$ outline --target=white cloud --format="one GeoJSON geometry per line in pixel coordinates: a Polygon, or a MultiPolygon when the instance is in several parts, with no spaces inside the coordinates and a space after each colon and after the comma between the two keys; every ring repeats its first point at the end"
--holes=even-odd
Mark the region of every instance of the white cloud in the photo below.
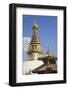
{"type": "Polygon", "coordinates": [[[30,37],[24,37],[23,40],[24,48],[23,46],[25,52],[26,50],[27,52],[31,39],[30,37]]]}

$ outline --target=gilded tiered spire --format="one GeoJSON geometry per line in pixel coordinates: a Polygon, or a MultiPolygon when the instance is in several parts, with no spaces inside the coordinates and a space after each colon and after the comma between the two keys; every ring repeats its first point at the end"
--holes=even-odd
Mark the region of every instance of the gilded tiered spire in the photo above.
{"type": "Polygon", "coordinates": [[[34,23],[32,28],[33,30],[33,34],[32,38],[31,43],[39,43],[40,45],[40,40],[39,39],[37,29],[38,31],[38,25],[35,23],[34,23]]]}
{"type": "Polygon", "coordinates": [[[35,21],[32,27],[33,31],[32,39],[31,39],[28,51],[28,55],[30,55],[30,57],[33,57],[29,59],[38,59],[36,58],[40,55],[37,55],[42,53],[42,50],[40,42],[38,35],[38,26],[36,22],[37,21],[35,21]]]}

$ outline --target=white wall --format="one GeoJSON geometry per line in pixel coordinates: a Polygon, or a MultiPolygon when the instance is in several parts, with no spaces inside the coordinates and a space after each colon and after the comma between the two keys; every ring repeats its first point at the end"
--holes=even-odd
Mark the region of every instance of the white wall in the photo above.
{"type": "MultiPolygon", "coordinates": [[[[9,7],[9,3],[23,3],[28,4],[26,3],[31,4],[37,4],[48,5],[52,5],[67,6],[68,8],[68,0],[0,0],[0,90],[7,90],[5,89],[10,90],[14,89],[13,90],[17,89],[18,90],[23,90],[21,89],[26,90],[30,90],[28,89],[32,90],[36,90],[34,89],[42,90],[40,89],[45,90],[51,90],[49,89],[54,90],[60,89],[58,90],[62,89],[63,90],[65,89],[66,90],[68,88],[68,84],[62,84],[52,85],[48,85],[34,86],[21,87],[17,87],[11,88],[13,87],[8,86],[8,76],[9,78],[8,74],[9,66],[8,67],[9,61],[9,56],[8,58],[9,51],[8,53],[9,49],[8,50],[9,46],[9,41],[8,43],[9,37],[9,11],[8,13],[9,10],[8,5],[9,7]]],[[[68,11],[67,9],[67,13],[68,15],[68,11]]],[[[68,22],[68,17],[67,20],[68,22]]],[[[68,31],[67,32],[68,34],[68,31]]]]}

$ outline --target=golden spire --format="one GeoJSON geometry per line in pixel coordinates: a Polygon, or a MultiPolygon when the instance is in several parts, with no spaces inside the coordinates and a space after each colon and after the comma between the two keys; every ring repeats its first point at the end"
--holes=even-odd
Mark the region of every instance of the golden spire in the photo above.
{"type": "Polygon", "coordinates": [[[34,20],[35,18],[34,23],[32,28],[33,30],[33,34],[32,38],[31,43],[36,43],[40,44],[40,40],[39,39],[37,29],[38,31],[38,26],[36,22],[37,15],[36,17],[35,15],[34,20]]]}
{"type": "Polygon", "coordinates": [[[36,22],[36,15],[35,18],[34,23],[32,27],[33,31],[32,39],[31,39],[28,51],[28,55],[29,54],[33,52],[34,53],[42,53],[42,50],[39,38],[37,30],[38,30],[38,26],[36,22]]]}

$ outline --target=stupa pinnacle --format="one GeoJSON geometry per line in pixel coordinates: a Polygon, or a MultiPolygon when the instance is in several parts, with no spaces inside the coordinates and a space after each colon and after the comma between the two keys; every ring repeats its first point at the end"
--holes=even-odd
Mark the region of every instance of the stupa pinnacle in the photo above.
{"type": "Polygon", "coordinates": [[[28,50],[29,60],[38,60],[38,58],[42,52],[42,50],[40,42],[38,35],[38,26],[36,22],[37,21],[35,21],[32,27],[33,33],[32,38],[30,42],[30,44],[28,50]]]}

